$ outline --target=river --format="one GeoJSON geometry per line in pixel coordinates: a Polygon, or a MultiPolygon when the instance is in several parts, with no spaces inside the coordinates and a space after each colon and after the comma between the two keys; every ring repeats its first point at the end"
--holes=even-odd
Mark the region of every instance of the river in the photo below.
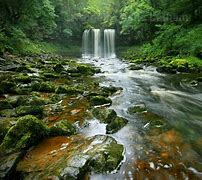
{"type": "MultiPolygon", "coordinates": [[[[141,70],[132,71],[127,68],[129,64],[116,58],[112,59],[93,58],[89,59],[81,59],[81,62],[93,64],[97,67],[101,68],[102,73],[96,75],[101,85],[106,86],[110,85],[124,88],[122,92],[112,97],[113,103],[110,108],[114,109],[118,115],[130,120],[126,126],[116,133],[111,135],[120,143],[124,145],[125,149],[125,158],[119,168],[115,172],[103,174],[90,174],[90,180],[133,179],[202,179],[202,101],[202,84],[194,80],[202,75],[200,74],[177,74],[173,75],[161,74],[157,72],[154,66],[145,67],[141,70]],[[134,114],[128,114],[128,108],[136,104],[145,104],[147,110],[142,113],[134,114]]],[[[81,133],[88,137],[98,134],[105,134],[105,125],[100,123],[96,119],[92,119],[88,127],[83,128],[81,133]]]]}

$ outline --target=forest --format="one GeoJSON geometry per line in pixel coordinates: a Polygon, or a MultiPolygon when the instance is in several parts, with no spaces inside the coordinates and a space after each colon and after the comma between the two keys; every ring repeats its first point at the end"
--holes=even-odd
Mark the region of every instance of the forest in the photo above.
{"type": "Polygon", "coordinates": [[[0,179],[7,180],[28,180],[32,179],[69,180],[123,180],[128,179],[133,180],[198,180],[202,179],[202,85],[202,4],[200,0],[35,0],[0,0],[0,179]]]}

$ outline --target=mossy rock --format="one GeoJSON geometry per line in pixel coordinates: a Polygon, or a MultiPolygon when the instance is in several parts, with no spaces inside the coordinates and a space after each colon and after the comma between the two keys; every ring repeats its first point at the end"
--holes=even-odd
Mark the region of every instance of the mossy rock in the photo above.
{"type": "Polygon", "coordinates": [[[129,70],[142,70],[144,68],[140,66],[135,64],[133,64],[129,66],[129,70]]]}
{"type": "Polygon", "coordinates": [[[94,68],[91,67],[87,65],[79,65],[77,68],[78,72],[85,75],[93,75],[95,72],[94,68]]]}
{"type": "Polygon", "coordinates": [[[66,120],[62,120],[58,122],[53,125],[50,129],[49,135],[52,136],[64,136],[68,135],[69,136],[75,134],[76,134],[76,127],[70,123],[66,120]]]}
{"type": "Polygon", "coordinates": [[[53,68],[55,72],[60,73],[63,71],[65,71],[65,67],[64,69],[63,65],[60,64],[56,64],[53,68]]]}
{"type": "Polygon", "coordinates": [[[59,86],[56,91],[56,94],[61,94],[72,95],[76,95],[84,93],[83,92],[77,88],[73,87],[61,86],[59,86]]]}
{"type": "Polygon", "coordinates": [[[104,123],[109,123],[113,121],[117,116],[116,112],[112,109],[98,108],[94,108],[92,111],[93,116],[99,120],[104,123]]]}
{"type": "Polygon", "coordinates": [[[16,93],[16,84],[12,81],[6,80],[2,80],[4,81],[0,82],[0,94],[15,93],[16,93]]]}
{"type": "Polygon", "coordinates": [[[47,72],[45,72],[41,74],[46,78],[51,79],[56,79],[60,77],[58,74],[47,72]]]}
{"type": "Polygon", "coordinates": [[[8,109],[12,109],[13,108],[11,104],[5,99],[6,100],[0,100],[0,110],[8,109]]]}
{"type": "Polygon", "coordinates": [[[18,119],[16,124],[11,128],[10,128],[5,137],[2,144],[1,143],[0,149],[6,150],[9,149],[21,149],[28,148],[37,143],[48,134],[48,128],[42,121],[31,115],[27,115],[18,119]]]}
{"type": "Polygon", "coordinates": [[[5,136],[8,131],[16,122],[16,118],[2,118],[0,122],[0,144],[1,144],[5,136]]]}
{"type": "Polygon", "coordinates": [[[90,98],[90,102],[91,106],[97,106],[107,104],[111,105],[112,104],[112,100],[109,98],[107,98],[103,96],[94,96],[90,98]]]}
{"type": "Polygon", "coordinates": [[[102,87],[101,90],[102,93],[100,93],[104,96],[110,96],[114,94],[119,91],[123,90],[123,88],[122,87],[118,87],[110,86],[108,87],[102,87]]]}
{"type": "Polygon", "coordinates": [[[175,69],[173,66],[167,65],[165,66],[163,66],[157,67],[156,71],[157,69],[157,72],[162,73],[175,74],[177,73],[176,67],[175,69]]]}
{"type": "Polygon", "coordinates": [[[15,81],[26,84],[31,83],[32,80],[31,77],[26,74],[19,74],[16,78],[15,76],[15,81]]]}
{"type": "Polygon", "coordinates": [[[44,92],[50,93],[54,93],[55,91],[55,87],[52,83],[46,82],[42,82],[40,83],[35,83],[31,85],[33,86],[31,86],[33,91],[44,92]]]}
{"type": "Polygon", "coordinates": [[[145,104],[143,103],[139,104],[137,104],[134,106],[128,108],[128,113],[130,114],[141,113],[147,110],[145,104]]]}
{"type": "Polygon", "coordinates": [[[112,122],[107,125],[106,128],[108,134],[116,133],[118,131],[125,126],[128,122],[129,121],[125,119],[125,118],[117,116],[113,121],[112,119],[112,122]]]}
{"type": "Polygon", "coordinates": [[[30,67],[31,66],[26,65],[22,65],[18,67],[17,66],[16,72],[21,72],[28,73],[32,73],[33,72],[30,67]]]}
{"type": "Polygon", "coordinates": [[[44,117],[43,116],[43,107],[41,106],[20,106],[16,108],[16,114],[19,116],[30,115],[28,114],[33,115],[34,115],[40,118],[44,117]]]}

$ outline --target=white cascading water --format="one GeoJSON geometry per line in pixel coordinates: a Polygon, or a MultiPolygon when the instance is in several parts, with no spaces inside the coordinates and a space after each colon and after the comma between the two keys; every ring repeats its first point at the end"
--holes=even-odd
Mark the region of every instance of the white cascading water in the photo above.
{"type": "Polygon", "coordinates": [[[93,29],[94,39],[94,57],[97,58],[101,57],[101,48],[100,44],[101,38],[100,29],[93,29]]]}
{"type": "Polygon", "coordinates": [[[82,46],[83,52],[82,57],[85,58],[116,58],[115,49],[115,30],[113,29],[106,29],[103,31],[99,29],[94,29],[90,30],[85,30],[83,34],[83,43],[82,41],[83,46],[83,48],[82,46]]]}
{"type": "Polygon", "coordinates": [[[82,44],[83,52],[82,57],[85,58],[89,58],[90,56],[90,30],[85,30],[83,34],[83,39],[82,44]]]}
{"type": "Polygon", "coordinates": [[[116,58],[115,49],[115,30],[113,29],[107,29],[105,30],[104,31],[104,58],[116,58]]]}

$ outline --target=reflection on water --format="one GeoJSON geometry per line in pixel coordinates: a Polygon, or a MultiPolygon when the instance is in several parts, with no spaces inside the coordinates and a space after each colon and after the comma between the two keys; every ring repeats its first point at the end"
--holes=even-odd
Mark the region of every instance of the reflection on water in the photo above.
{"type": "MultiPolygon", "coordinates": [[[[196,79],[201,77],[201,74],[185,74],[167,75],[157,73],[154,67],[144,67],[143,70],[131,71],[127,69],[128,64],[123,62],[118,59],[82,59],[87,63],[92,63],[96,66],[100,67],[103,73],[96,75],[102,79],[102,85],[108,86],[111,85],[123,88],[123,93],[113,97],[112,107],[119,115],[129,119],[128,125],[116,133],[112,135],[116,140],[125,145],[125,154],[126,158],[119,170],[114,174],[92,174],[89,178],[93,180],[122,179],[163,179],[167,180],[174,179],[202,179],[202,101],[202,83],[196,79]],[[128,108],[139,102],[144,102],[147,108],[147,112],[140,114],[130,115],[126,112],[128,108]]],[[[92,121],[92,124],[84,128],[83,133],[88,136],[101,133],[104,134],[104,126],[96,121],[92,121]]]]}

